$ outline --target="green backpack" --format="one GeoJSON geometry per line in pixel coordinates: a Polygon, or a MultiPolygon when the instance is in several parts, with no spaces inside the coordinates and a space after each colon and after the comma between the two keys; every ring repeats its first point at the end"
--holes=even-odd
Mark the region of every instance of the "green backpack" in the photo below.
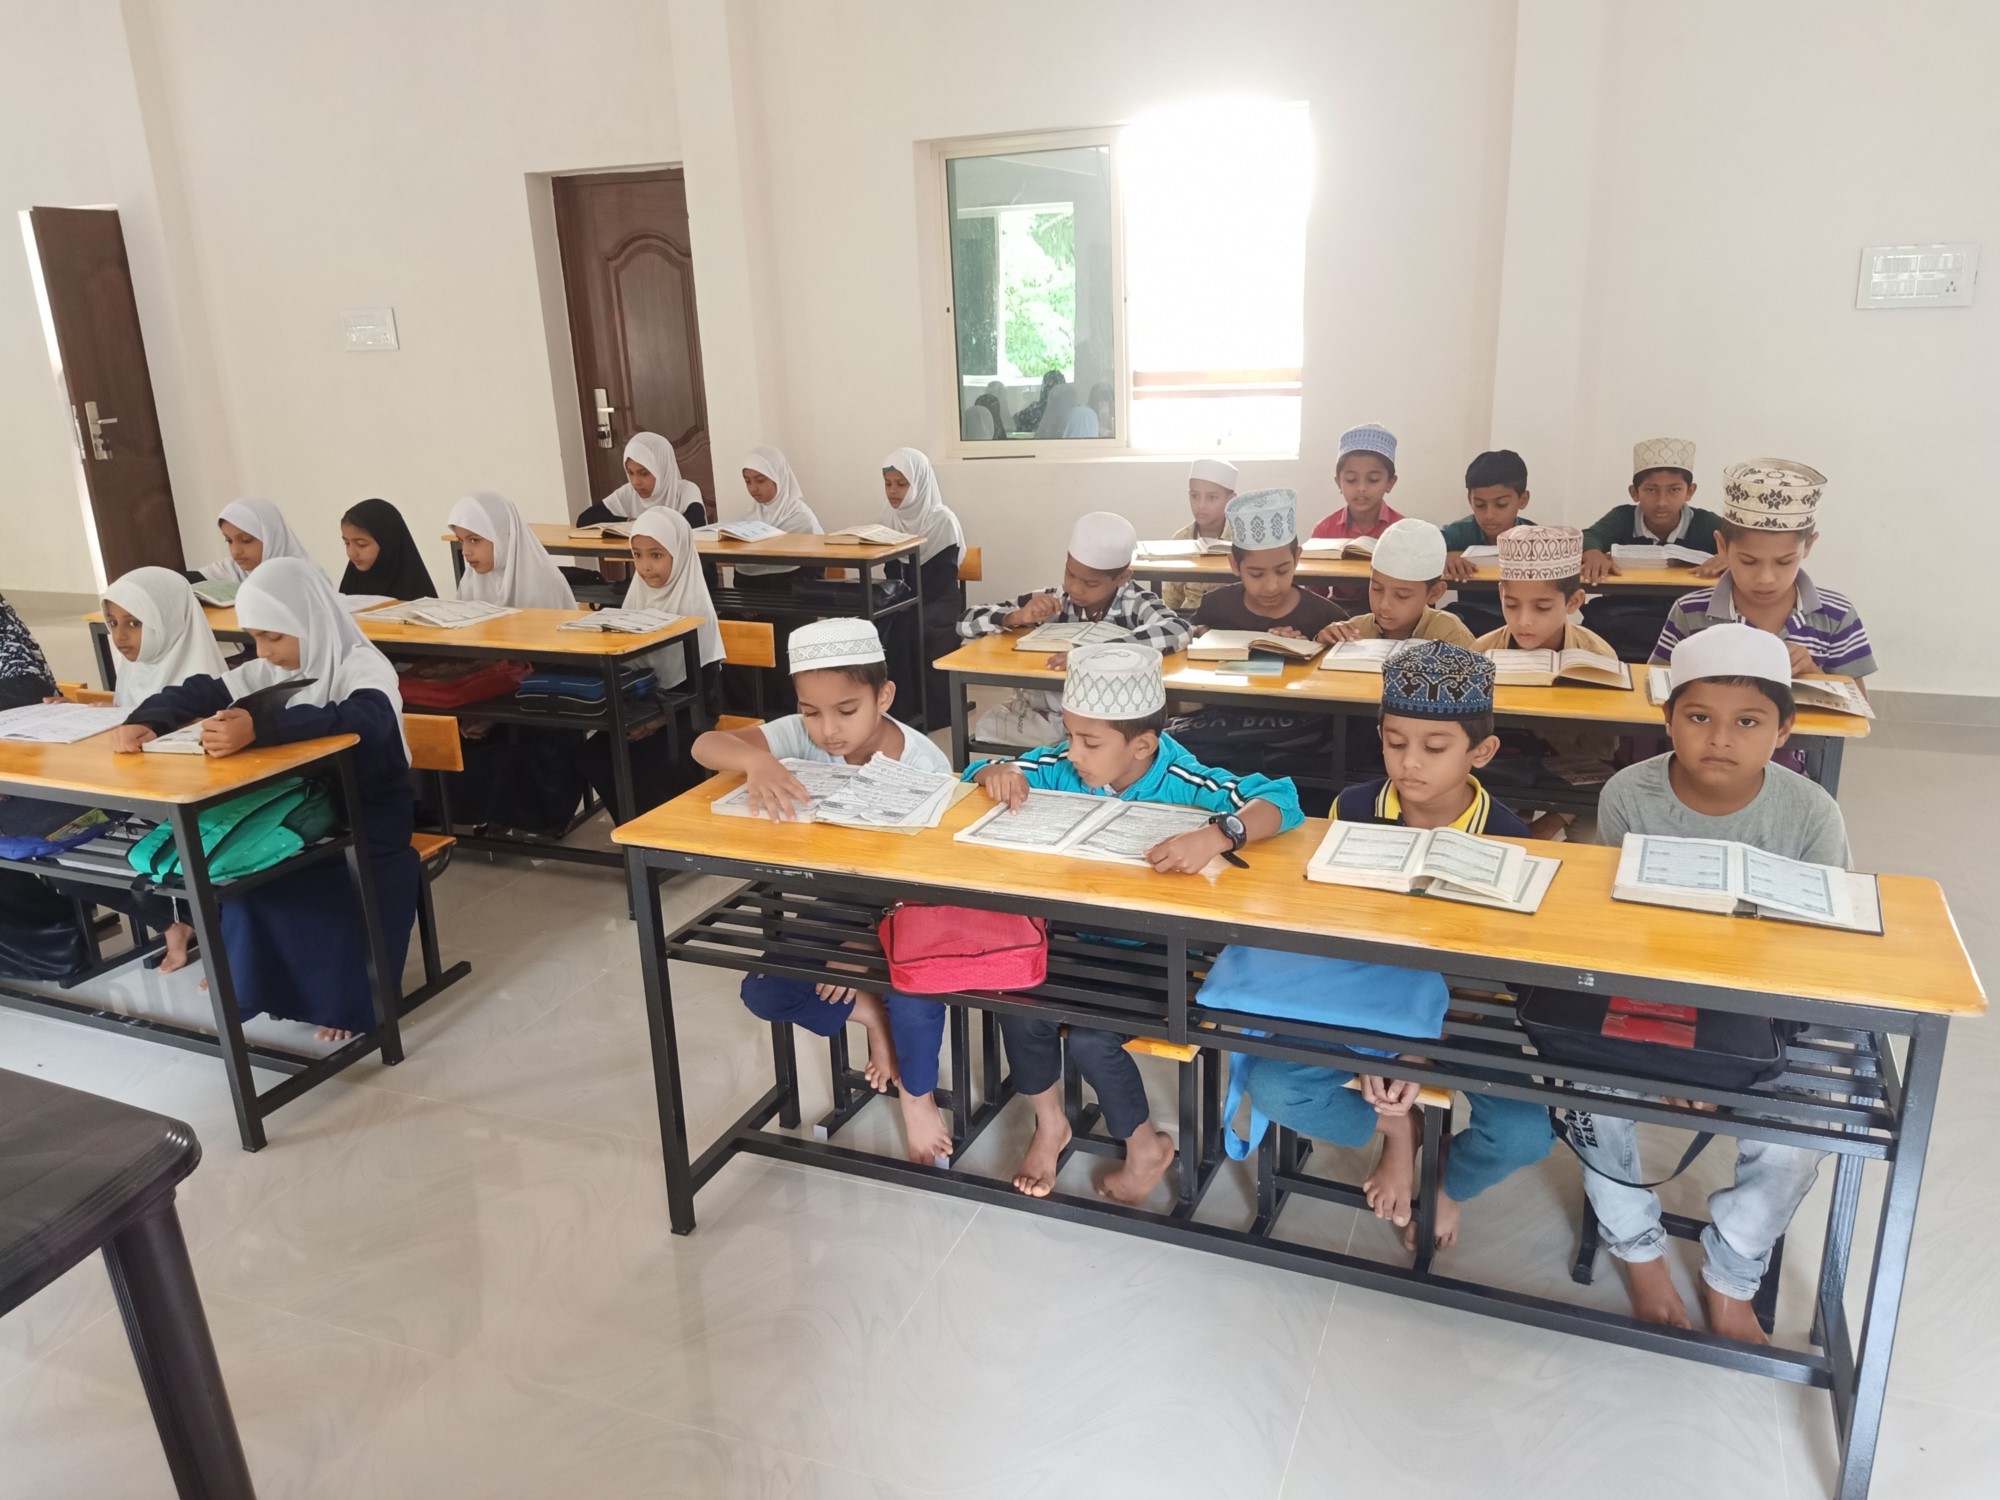
{"type": "MultiPolygon", "coordinates": [[[[203,811],[198,817],[199,834],[213,881],[234,879],[275,866],[328,835],[336,825],[331,797],[322,782],[290,777],[203,811]]],[[[180,881],[182,862],[169,825],[161,824],[133,847],[127,859],[133,869],[158,884],[180,881]]]]}

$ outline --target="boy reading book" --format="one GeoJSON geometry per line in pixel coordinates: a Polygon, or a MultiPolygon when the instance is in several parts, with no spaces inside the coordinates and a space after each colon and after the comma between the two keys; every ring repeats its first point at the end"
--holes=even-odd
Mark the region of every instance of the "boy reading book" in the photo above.
{"type": "Polygon", "coordinates": [[[1433,606],[1446,589],[1442,577],[1447,551],[1442,531],[1430,521],[1400,517],[1382,532],[1372,558],[1366,612],[1327,626],[1316,638],[1328,646],[1350,640],[1387,639],[1393,640],[1432,639],[1470,648],[1473,636],[1459,618],[1433,606]]]}
{"type": "MultiPolygon", "coordinates": [[[[1341,791],[1333,806],[1335,820],[1383,823],[1518,838],[1530,836],[1521,820],[1493,799],[1475,776],[1500,747],[1493,731],[1493,668],[1488,660],[1456,645],[1424,640],[1397,649],[1385,669],[1379,732],[1387,778],[1341,791]]],[[[1416,1169],[1415,1082],[1362,1074],[1359,1092],[1345,1086],[1356,1072],[1253,1055],[1248,1061],[1244,1084],[1262,1114],[1305,1135],[1355,1148],[1380,1134],[1381,1154],[1363,1189],[1376,1215],[1405,1229],[1405,1247],[1416,1248],[1412,1208],[1416,1169]]],[[[1473,1093],[1469,1124],[1452,1139],[1436,1216],[1436,1244],[1441,1250],[1457,1243],[1462,1204],[1548,1152],[1554,1138],[1545,1107],[1515,1100],[1473,1093]]]]}
{"type": "MultiPolygon", "coordinates": [[[[713,771],[742,773],[750,806],[775,821],[787,821],[811,800],[806,788],[781,762],[786,759],[866,765],[876,753],[923,771],[950,772],[950,761],[935,744],[888,714],[896,695],[877,628],[867,620],[845,617],[804,624],[789,637],[789,663],[800,712],[755,727],[708,731],[696,739],[691,752],[696,762],[713,771]]],[[[853,1018],[863,1024],[870,1045],[865,1077],[878,1092],[897,1082],[911,1161],[928,1164],[951,1152],[951,1138],[934,1097],[946,1015],[940,1002],[890,992],[884,997],[842,982],[836,973],[819,983],[753,972],[742,981],[741,996],[750,1012],[774,1024],[793,1023],[822,1036],[835,1035],[853,1018]]],[[[858,941],[870,937],[865,926],[856,931],[858,941]]]]}
{"type": "Polygon", "coordinates": [[[1230,544],[1230,569],[1239,581],[1210,592],[1202,600],[1193,620],[1196,635],[1211,629],[1244,630],[1311,641],[1343,613],[1333,602],[1300,588],[1294,580],[1301,550],[1297,532],[1297,495],[1287,488],[1249,492],[1231,499],[1225,511],[1230,544]]]}
{"type": "MultiPolygon", "coordinates": [[[[1161,873],[1195,874],[1244,845],[1300,825],[1302,817],[1293,783],[1254,774],[1242,776],[1202,765],[1164,732],[1166,697],[1158,655],[1142,646],[1114,644],[1081,648],[1072,654],[1062,699],[1065,739],[1010,760],[980,762],[964,774],[997,802],[1018,808],[1032,789],[1065,791],[1207,809],[1212,815],[1206,827],[1169,838],[1147,852],[1148,863],[1161,873]]],[[[1103,1194],[1126,1204],[1140,1203],[1160,1181],[1176,1152],[1171,1138],[1154,1126],[1138,1067],[1115,1033],[1071,1025],[1067,1041],[1079,1070],[1097,1095],[1107,1130],[1126,1144],[1124,1162],[1099,1185],[1103,1194]]],[[[1056,1022],[1009,1015],[1000,1020],[1015,1088],[1034,1099],[1035,1134],[1013,1183],[1018,1191],[1037,1198],[1050,1194],[1071,1129],[1061,1103],[1061,1030],[1056,1022]]]]}
{"type": "MultiPolygon", "coordinates": [[[[1712,556],[1692,569],[1692,577],[1704,579],[1718,576],[1726,566],[1717,554],[1716,532],[1723,518],[1691,503],[1698,487],[1694,481],[1695,443],[1686,439],[1656,438],[1634,445],[1629,503],[1615,506],[1584,532],[1584,553],[1580,576],[1586,587],[1623,572],[1613,548],[1634,548],[1658,553],[1675,546],[1712,556]]],[[[1622,659],[1640,660],[1657,638],[1670,604],[1659,595],[1608,593],[1587,603],[1586,622],[1617,649],[1622,659]]]]}
{"type": "MultiPolygon", "coordinates": [[[[1345,503],[1342,509],[1323,519],[1310,534],[1316,539],[1347,539],[1382,536],[1389,527],[1404,518],[1386,502],[1397,481],[1396,459],[1397,439],[1385,427],[1369,422],[1341,434],[1336,462],[1336,484],[1345,503]]],[[[1366,591],[1352,582],[1335,582],[1323,591],[1349,614],[1363,608],[1366,591]]]]}
{"type": "MultiPolygon", "coordinates": [[[[1155,594],[1132,579],[1131,567],[1138,540],[1133,524],[1113,512],[1093,512],[1080,517],[1073,529],[1060,588],[1023,594],[1014,600],[972,607],[959,622],[958,634],[965,641],[1008,630],[1029,629],[1050,621],[1106,621],[1126,629],[1161,655],[1182,649],[1189,639],[1190,626],[1155,594]]],[[[1045,744],[1063,733],[1059,695],[1038,689],[1016,689],[1009,699],[987,711],[973,728],[974,738],[990,743],[1027,747],[1045,744]]],[[[1063,660],[1052,656],[1049,665],[1060,670],[1063,660]]]]}
{"type": "MultiPolygon", "coordinates": [[[[1238,472],[1234,465],[1219,459],[1204,458],[1193,461],[1188,472],[1187,496],[1193,520],[1174,534],[1176,540],[1217,539],[1226,536],[1225,508],[1236,492],[1238,472]]],[[[1203,597],[1223,585],[1189,583],[1168,581],[1160,591],[1166,607],[1183,616],[1191,618],[1203,597]]]]}
{"type": "MultiPolygon", "coordinates": [[[[1627,832],[1738,841],[1783,857],[1846,867],[1848,848],[1842,816],[1832,797],[1806,778],[1769,763],[1790,732],[1794,716],[1788,647],[1776,635],[1729,621],[1678,642],[1670,658],[1673,692],[1664,712],[1673,750],[1617,772],[1603,789],[1598,811],[1600,841],[1617,847],[1627,832]]],[[[1704,1231],[1703,1300],[1711,1332],[1752,1343],[1767,1342],[1750,1305],[1767,1270],[1771,1251],[1816,1177],[1822,1153],[1747,1138],[1739,1142],[1734,1182],[1709,1198],[1711,1223],[1704,1231]]],[[[1612,1254],[1624,1263],[1636,1314],[1642,1320],[1688,1328],[1690,1319],[1663,1258],[1666,1240],[1658,1197],[1645,1183],[1633,1122],[1610,1113],[1570,1112],[1570,1137],[1584,1163],[1586,1190],[1612,1254]]],[[[1718,919],[1717,943],[1728,941],[1718,919]]]]}

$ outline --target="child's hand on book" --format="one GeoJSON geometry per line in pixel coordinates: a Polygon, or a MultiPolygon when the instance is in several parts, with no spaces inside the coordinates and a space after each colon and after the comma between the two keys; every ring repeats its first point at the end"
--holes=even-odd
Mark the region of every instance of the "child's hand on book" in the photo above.
{"type": "Polygon", "coordinates": [[[1718,555],[1710,558],[1706,561],[1695,566],[1692,570],[1692,576],[1703,579],[1717,578],[1727,571],[1726,559],[1718,555]]]}
{"type": "Polygon", "coordinates": [[[1322,629],[1316,637],[1318,643],[1330,646],[1349,641],[1360,639],[1363,626],[1361,619],[1349,619],[1335,622],[1322,629]]]}
{"type": "Polygon", "coordinates": [[[1477,574],[1477,565],[1466,558],[1463,552],[1450,552],[1447,557],[1443,574],[1445,580],[1454,582],[1470,580],[1477,574]]]}
{"type": "Polygon", "coordinates": [[[1583,552],[1580,573],[1581,582],[1586,585],[1599,583],[1609,576],[1621,574],[1623,569],[1608,553],[1594,549],[1583,552]]]}
{"type": "Polygon", "coordinates": [[[1389,1078],[1373,1075],[1361,1075],[1361,1090],[1364,1100],[1373,1105],[1379,1115],[1393,1117],[1407,1114],[1417,1099],[1419,1085],[1415,1080],[1389,1078]]]}
{"type": "Polygon", "coordinates": [[[209,756],[218,758],[237,753],[251,745],[255,734],[254,723],[249,713],[239,708],[227,708],[203,721],[200,736],[202,748],[209,756]]]}
{"type": "Polygon", "coordinates": [[[158,737],[155,731],[143,725],[127,723],[111,731],[110,745],[113,752],[119,754],[138,753],[145,743],[158,737]]]}
{"type": "Polygon", "coordinates": [[[1168,838],[1147,851],[1147,861],[1156,872],[1190,874],[1199,873],[1226,850],[1234,848],[1231,839],[1216,826],[1210,825],[1168,838]]]}
{"type": "Polygon", "coordinates": [[[1291,626],[1279,626],[1263,633],[1274,637],[1300,639],[1304,639],[1303,633],[1291,626]]]}
{"type": "Polygon", "coordinates": [[[1794,677],[1814,674],[1818,671],[1818,667],[1804,646],[1797,641],[1787,641],[1792,673],[1794,677]]]}
{"type": "Polygon", "coordinates": [[[778,822],[794,820],[798,812],[810,804],[811,794],[802,782],[774,756],[767,756],[764,761],[753,765],[746,774],[746,799],[752,811],[778,822]]]}
{"type": "Polygon", "coordinates": [[[1018,811],[1027,798],[1029,788],[1024,774],[1018,767],[1011,764],[1001,764],[984,768],[974,778],[976,783],[982,787],[993,801],[1004,804],[1010,811],[1018,811]]]}

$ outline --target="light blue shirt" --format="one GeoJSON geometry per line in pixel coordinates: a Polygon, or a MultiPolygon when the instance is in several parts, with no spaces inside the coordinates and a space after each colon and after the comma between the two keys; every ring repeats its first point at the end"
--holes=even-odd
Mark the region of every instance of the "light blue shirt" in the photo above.
{"type": "MultiPolygon", "coordinates": [[[[1258,774],[1242,776],[1203,765],[1169,735],[1162,733],[1153,763],[1132,786],[1115,795],[1122,800],[1198,807],[1215,814],[1238,813],[1252,800],[1261,800],[1277,807],[1281,817],[1280,831],[1288,831],[1304,822],[1295,787],[1290,778],[1274,779],[1258,774]]],[[[989,764],[1010,763],[1022,769],[1031,788],[1108,796],[1104,789],[1086,786],[1067,755],[1068,741],[1059,744],[1030,750],[1009,762],[981,761],[969,767],[962,778],[969,781],[989,764]]]]}

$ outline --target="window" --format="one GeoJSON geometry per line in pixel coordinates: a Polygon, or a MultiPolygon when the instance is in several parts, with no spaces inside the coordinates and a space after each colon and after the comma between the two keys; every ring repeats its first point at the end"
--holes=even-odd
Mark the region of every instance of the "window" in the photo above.
{"type": "Polygon", "coordinates": [[[1015,451],[1296,452],[1299,438],[1305,229],[1312,170],[1310,122],[1304,104],[1227,103],[1172,110],[1113,131],[947,145],[941,151],[948,218],[955,389],[963,457],[997,456],[993,443],[1015,451]]]}

